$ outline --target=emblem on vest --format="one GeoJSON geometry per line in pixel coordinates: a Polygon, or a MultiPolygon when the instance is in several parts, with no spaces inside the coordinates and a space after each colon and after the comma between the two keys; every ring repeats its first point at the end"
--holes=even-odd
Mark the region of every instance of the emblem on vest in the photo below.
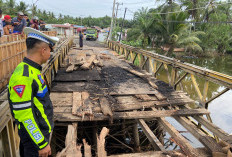
{"type": "Polygon", "coordinates": [[[26,86],[24,85],[17,85],[13,87],[14,90],[21,99],[22,97],[26,86]]]}

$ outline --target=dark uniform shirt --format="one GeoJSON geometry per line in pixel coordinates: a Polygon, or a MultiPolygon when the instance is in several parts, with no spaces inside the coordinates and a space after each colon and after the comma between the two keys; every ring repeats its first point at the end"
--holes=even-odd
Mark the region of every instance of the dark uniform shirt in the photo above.
{"type": "Polygon", "coordinates": [[[8,90],[8,97],[11,110],[12,114],[15,119],[19,129],[19,134],[21,139],[27,137],[29,137],[37,149],[42,149],[48,145],[49,140],[49,136],[54,126],[53,117],[53,107],[49,95],[48,89],[41,73],[42,67],[38,64],[34,62],[27,58],[24,58],[23,62],[20,63],[16,68],[10,79],[8,90]]]}
{"type": "Polygon", "coordinates": [[[14,25],[14,33],[21,33],[22,32],[24,27],[26,27],[27,24],[25,19],[23,18],[20,22],[18,19],[18,17],[14,17],[12,20],[12,24],[15,22],[19,22],[19,24],[20,25],[14,25]]]}

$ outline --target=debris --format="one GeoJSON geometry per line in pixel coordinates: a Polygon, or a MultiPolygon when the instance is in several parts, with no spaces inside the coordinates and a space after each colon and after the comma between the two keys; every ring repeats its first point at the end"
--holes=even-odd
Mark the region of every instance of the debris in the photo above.
{"type": "Polygon", "coordinates": [[[96,56],[97,55],[91,55],[90,57],[80,68],[84,70],[89,70],[92,65],[94,60],[95,60],[96,56]]]}
{"type": "Polygon", "coordinates": [[[104,127],[101,132],[99,136],[97,136],[97,156],[100,157],[105,157],[107,156],[107,152],[105,150],[105,138],[109,133],[109,129],[108,129],[105,127],[104,127]]]}
{"type": "Polygon", "coordinates": [[[66,73],[67,71],[68,73],[73,71],[75,67],[75,65],[71,65],[66,69],[66,73]]]}
{"type": "Polygon", "coordinates": [[[105,116],[109,115],[110,117],[111,122],[113,122],[113,115],[110,105],[109,101],[104,97],[103,97],[101,98],[100,99],[100,103],[101,109],[104,115],[107,115],[105,116]]]}

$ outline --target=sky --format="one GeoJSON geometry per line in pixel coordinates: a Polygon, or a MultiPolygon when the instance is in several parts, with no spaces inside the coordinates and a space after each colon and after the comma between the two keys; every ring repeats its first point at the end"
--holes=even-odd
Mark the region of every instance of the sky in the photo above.
{"type": "MultiPolygon", "coordinates": [[[[111,16],[112,16],[113,0],[39,0],[36,2],[36,0],[16,0],[17,4],[21,1],[23,1],[30,5],[35,1],[38,9],[41,9],[54,12],[57,17],[60,13],[64,15],[70,15],[74,17],[86,17],[90,16],[95,17],[102,17],[106,15],[111,16]]],[[[123,17],[124,11],[126,6],[128,9],[128,11],[126,15],[126,19],[132,19],[133,17],[133,12],[143,7],[153,8],[157,5],[156,0],[116,0],[116,2],[123,3],[123,5],[120,5],[119,8],[118,13],[118,17],[123,17]]]]}

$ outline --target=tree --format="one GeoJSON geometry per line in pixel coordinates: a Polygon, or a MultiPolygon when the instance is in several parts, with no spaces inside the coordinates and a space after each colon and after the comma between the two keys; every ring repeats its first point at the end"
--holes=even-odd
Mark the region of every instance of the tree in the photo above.
{"type": "Polygon", "coordinates": [[[28,6],[25,2],[21,1],[20,1],[19,5],[16,6],[16,10],[17,12],[22,11],[23,13],[27,13],[28,9],[28,6]]]}
{"type": "Polygon", "coordinates": [[[143,48],[144,47],[147,45],[148,45],[149,36],[151,35],[151,31],[153,23],[154,23],[154,19],[152,17],[149,13],[147,8],[141,8],[143,9],[139,9],[136,13],[135,11],[134,18],[136,21],[137,30],[140,30],[140,36],[139,34],[138,39],[141,39],[143,44],[143,48]]]}
{"type": "Polygon", "coordinates": [[[6,8],[5,13],[11,15],[15,15],[16,13],[16,9],[15,8],[16,4],[15,0],[7,0],[6,3],[5,7],[6,6],[5,10],[6,8]]]}

